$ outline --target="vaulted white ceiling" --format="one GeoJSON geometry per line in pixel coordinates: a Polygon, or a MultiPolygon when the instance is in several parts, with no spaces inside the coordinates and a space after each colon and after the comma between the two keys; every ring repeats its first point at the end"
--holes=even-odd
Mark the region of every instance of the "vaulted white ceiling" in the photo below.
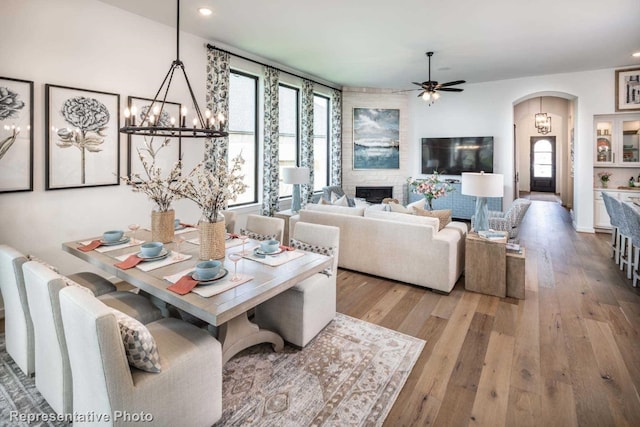
{"type": "MultiPolygon", "coordinates": [[[[204,38],[213,43],[220,42],[320,78],[345,86],[412,89],[411,81],[427,81],[427,50],[436,51],[432,61],[432,78],[441,82],[462,79],[472,83],[539,75],[636,65],[640,67],[640,58],[632,58],[631,54],[640,50],[640,0],[394,0],[181,0],[181,29],[204,38]],[[201,17],[196,10],[204,5],[215,11],[211,17],[201,17]]],[[[175,27],[176,0],[100,0],[158,22],[175,27]]]]}

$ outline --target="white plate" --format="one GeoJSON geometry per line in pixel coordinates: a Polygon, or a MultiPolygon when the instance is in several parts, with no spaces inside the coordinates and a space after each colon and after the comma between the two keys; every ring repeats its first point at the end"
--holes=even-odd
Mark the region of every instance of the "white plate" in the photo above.
{"type": "Polygon", "coordinates": [[[284,253],[284,249],[280,248],[277,249],[279,250],[272,252],[266,252],[262,250],[262,249],[258,247],[259,248],[255,248],[254,251],[257,255],[277,255],[282,253],[283,251],[284,253]]]}

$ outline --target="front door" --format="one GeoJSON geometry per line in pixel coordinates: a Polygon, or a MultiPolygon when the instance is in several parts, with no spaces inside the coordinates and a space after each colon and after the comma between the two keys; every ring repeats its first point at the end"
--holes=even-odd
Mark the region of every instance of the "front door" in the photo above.
{"type": "Polygon", "coordinates": [[[555,167],[555,136],[548,137],[531,137],[531,163],[530,186],[530,191],[547,192],[555,193],[556,187],[555,178],[556,174],[555,167]]]}

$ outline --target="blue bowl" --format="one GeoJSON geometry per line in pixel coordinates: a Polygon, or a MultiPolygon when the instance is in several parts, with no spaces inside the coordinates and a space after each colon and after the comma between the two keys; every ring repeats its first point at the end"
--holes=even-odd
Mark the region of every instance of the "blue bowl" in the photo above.
{"type": "Polygon", "coordinates": [[[202,261],[196,264],[195,272],[196,271],[197,280],[210,280],[217,276],[221,269],[222,265],[221,261],[210,260],[208,261],[202,261]]]}
{"type": "Polygon", "coordinates": [[[163,248],[163,243],[159,242],[149,242],[141,245],[141,249],[140,249],[143,256],[148,257],[153,257],[158,256],[161,252],[163,248]]]}
{"type": "Polygon", "coordinates": [[[103,240],[106,242],[116,242],[122,239],[124,232],[121,230],[111,230],[103,233],[103,240]]]}
{"type": "Polygon", "coordinates": [[[263,252],[267,253],[271,253],[275,252],[279,249],[280,243],[278,240],[265,240],[260,243],[260,247],[263,252]]]}

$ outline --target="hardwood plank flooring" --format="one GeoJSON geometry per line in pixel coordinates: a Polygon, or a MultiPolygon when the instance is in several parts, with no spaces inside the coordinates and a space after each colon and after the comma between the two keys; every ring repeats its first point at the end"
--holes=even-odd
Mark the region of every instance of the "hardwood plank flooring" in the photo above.
{"type": "Polygon", "coordinates": [[[438,425],[443,426],[591,426],[640,425],[640,290],[634,288],[610,257],[608,234],[575,233],[569,213],[556,202],[533,201],[521,228],[520,243],[527,248],[525,288],[526,299],[499,298],[465,291],[463,276],[450,295],[442,295],[417,287],[342,269],[338,275],[338,311],[428,341],[384,425],[389,427],[438,425]]]}

